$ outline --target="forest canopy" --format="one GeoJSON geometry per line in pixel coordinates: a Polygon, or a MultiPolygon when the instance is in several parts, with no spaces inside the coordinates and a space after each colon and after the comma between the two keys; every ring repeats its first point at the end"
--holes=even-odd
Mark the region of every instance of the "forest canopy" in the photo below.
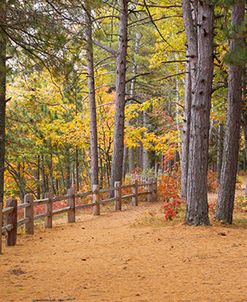
{"type": "Polygon", "coordinates": [[[123,181],[137,174],[144,176],[160,177],[171,167],[178,166],[181,171],[181,196],[187,200],[186,223],[195,225],[209,224],[207,193],[208,171],[217,174],[219,185],[219,196],[216,218],[231,224],[237,171],[246,170],[247,160],[247,108],[245,95],[247,54],[246,47],[246,8],[244,0],[198,1],[158,0],[111,0],[107,1],[93,0],[38,0],[25,1],[5,0],[0,3],[0,191],[0,204],[8,196],[16,196],[23,200],[25,194],[31,192],[37,198],[44,197],[46,192],[61,194],[74,185],[78,191],[97,183],[100,187],[110,187],[116,181],[123,181]]]}

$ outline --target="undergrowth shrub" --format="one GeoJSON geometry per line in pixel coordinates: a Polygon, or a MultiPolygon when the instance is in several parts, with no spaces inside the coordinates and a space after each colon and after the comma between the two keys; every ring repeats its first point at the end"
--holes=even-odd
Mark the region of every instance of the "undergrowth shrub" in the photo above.
{"type": "Polygon", "coordinates": [[[240,209],[241,211],[246,212],[247,212],[247,196],[238,196],[236,199],[236,207],[240,209]]]}
{"type": "Polygon", "coordinates": [[[177,215],[181,206],[182,200],[180,196],[180,188],[178,178],[179,180],[177,169],[173,169],[161,177],[159,188],[160,197],[161,197],[164,203],[164,216],[166,220],[173,220],[177,215]]]}

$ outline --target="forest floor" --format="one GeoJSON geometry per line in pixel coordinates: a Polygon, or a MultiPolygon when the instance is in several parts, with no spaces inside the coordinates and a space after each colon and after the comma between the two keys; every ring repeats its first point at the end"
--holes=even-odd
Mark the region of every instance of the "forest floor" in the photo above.
{"type": "MultiPolygon", "coordinates": [[[[0,302],[64,301],[97,302],[115,302],[122,301],[135,302],[206,301],[247,302],[247,213],[236,213],[236,224],[229,227],[218,225],[207,227],[190,227],[183,225],[180,221],[164,222],[162,211],[162,203],[143,203],[137,208],[131,208],[125,209],[121,212],[107,212],[96,218],[89,215],[82,215],[76,224],[60,224],[56,222],[55,228],[43,231],[40,227],[34,236],[28,236],[22,235],[18,237],[18,246],[11,248],[5,248],[4,253],[0,258],[0,302]]],[[[215,198],[215,194],[211,194],[210,199],[215,198]]]]}

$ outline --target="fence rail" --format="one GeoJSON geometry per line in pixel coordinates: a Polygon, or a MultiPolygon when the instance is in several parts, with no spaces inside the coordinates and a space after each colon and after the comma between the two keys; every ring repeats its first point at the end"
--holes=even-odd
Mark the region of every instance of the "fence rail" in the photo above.
{"type": "Polygon", "coordinates": [[[67,213],[68,224],[76,221],[76,210],[88,208],[92,208],[92,215],[100,215],[100,206],[102,205],[114,203],[116,211],[121,211],[122,207],[122,201],[127,200],[131,200],[132,206],[138,206],[138,197],[141,196],[146,195],[148,201],[155,201],[157,198],[157,179],[149,179],[140,183],[136,180],[133,184],[123,185],[119,182],[115,182],[114,187],[103,189],[99,189],[98,185],[93,185],[92,191],[84,192],[75,192],[73,188],[69,189],[66,195],[60,196],[53,196],[48,192],[45,197],[46,198],[34,200],[34,196],[31,194],[25,194],[24,201],[22,204],[17,204],[17,200],[14,198],[7,199],[6,206],[2,211],[3,217],[2,233],[6,235],[6,246],[12,246],[16,245],[18,227],[25,225],[25,234],[34,235],[34,221],[45,218],[45,228],[52,228],[53,216],[58,215],[63,213],[67,213]],[[62,201],[67,201],[67,205],[65,207],[57,209],[53,209],[53,205],[62,201]],[[35,208],[39,205],[44,205],[45,210],[44,213],[38,214],[35,215],[35,208]],[[76,204],[78,199],[82,199],[91,195],[90,203],[76,204]],[[18,220],[18,214],[21,209],[25,213],[23,218],[18,220]],[[103,194],[113,192],[114,192],[113,197],[106,198],[103,194]],[[124,191],[129,189],[132,191],[124,195],[124,191]],[[138,190],[141,186],[145,189],[141,192],[138,190]]]}

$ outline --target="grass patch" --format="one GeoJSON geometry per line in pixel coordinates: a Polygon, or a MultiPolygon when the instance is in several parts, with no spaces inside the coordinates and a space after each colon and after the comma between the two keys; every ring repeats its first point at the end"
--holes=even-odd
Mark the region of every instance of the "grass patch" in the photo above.
{"type": "Polygon", "coordinates": [[[162,227],[171,226],[183,223],[184,221],[184,212],[185,208],[186,207],[182,206],[178,213],[176,217],[171,220],[165,220],[164,214],[164,210],[161,206],[161,208],[157,210],[149,210],[144,213],[140,218],[136,219],[134,223],[130,226],[135,227],[144,227],[148,226],[155,227],[162,227]]]}

